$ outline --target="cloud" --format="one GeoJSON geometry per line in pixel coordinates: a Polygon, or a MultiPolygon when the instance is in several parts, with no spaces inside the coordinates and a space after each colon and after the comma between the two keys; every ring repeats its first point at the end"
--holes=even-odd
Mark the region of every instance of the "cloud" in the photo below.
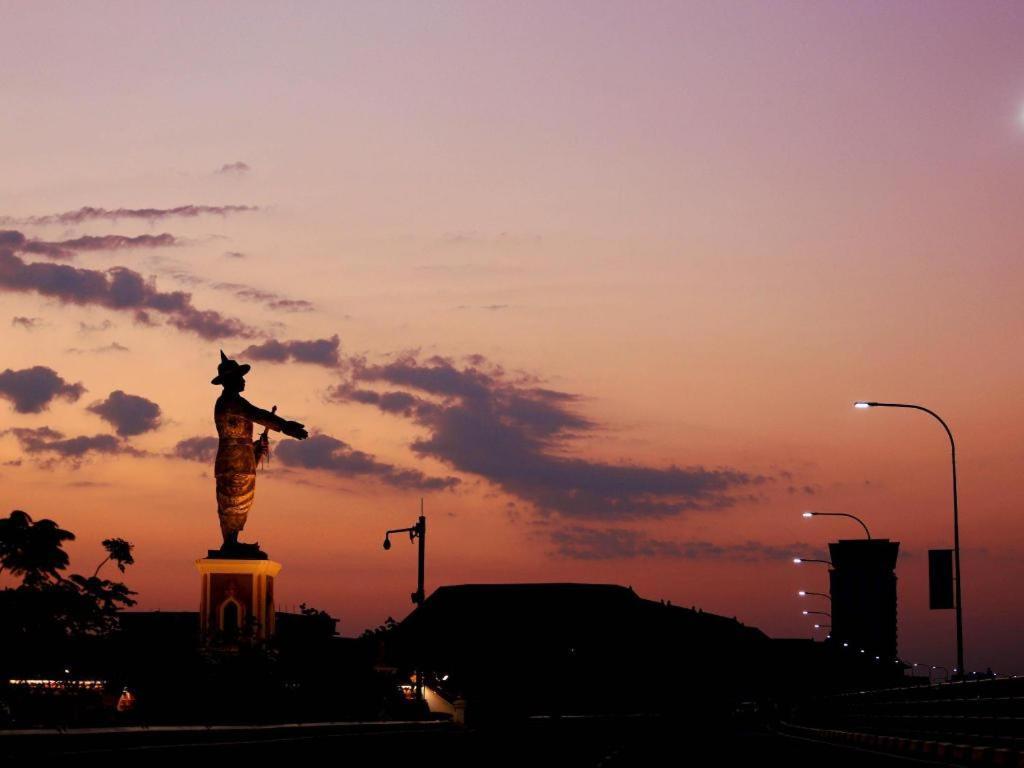
{"type": "Polygon", "coordinates": [[[488,305],[460,305],[455,308],[458,310],[465,310],[478,309],[490,311],[498,311],[510,308],[510,305],[506,304],[490,304],[488,305]]]}
{"type": "Polygon", "coordinates": [[[124,267],[115,267],[103,271],[42,262],[26,263],[10,249],[0,246],[0,291],[33,292],[68,304],[101,306],[112,310],[133,312],[137,321],[151,323],[150,312],[156,312],[166,316],[168,323],[182,331],[192,332],[208,340],[236,337],[251,338],[259,334],[240,320],[221,315],[218,311],[197,309],[192,303],[191,294],[182,291],[162,292],[137,272],[124,267]]]}
{"type": "Polygon", "coordinates": [[[211,283],[212,288],[233,293],[236,297],[242,300],[263,303],[269,308],[281,311],[294,312],[312,311],[314,307],[312,303],[306,300],[295,300],[285,298],[276,293],[237,283],[225,282],[211,283]]]}
{"type": "Polygon", "coordinates": [[[247,258],[246,254],[241,252],[233,251],[228,251],[223,254],[225,258],[238,259],[243,259],[247,258]]]}
{"type": "Polygon", "coordinates": [[[99,323],[91,324],[83,322],[79,322],[79,331],[82,333],[88,333],[101,332],[110,329],[114,325],[109,319],[105,319],[99,323]]]}
{"type": "Polygon", "coordinates": [[[180,283],[191,287],[207,285],[215,290],[229,292],[237,298],[244,301],[261,303],[269,309],[286,312],[306,312],[315,310],[312,302],[299,299],[291,299],[274,292],[235,282],[211,282],[200,276],[183,269],[175,267],[163,270],[166,274],[180,283]]]}
{"type": "Polygon", "coordinates": [[[135,209],[127,208],[109,209],[97,207],[83,207],[76,210],[40,216],[22,217],[0,217],[0,224],[9,225],[79,224],[87,221],[98,220],[140,220],[152,221],[176,217],[192,218],[204,215],[225,215],[259,210],[259,206],[241,205],[226,205],[214,206],[193,204],[164,209],[156,208],[141,208],[135,209]]]}
{"type": "Polygon", "coordinates": [[[59,397],[72,402],[77,401],[86,390],[80,382],[73,384],[66,381],[52,369],[44,366],[35,366],[30,368],[18,370],[7,369],[0,373],[0,397],[11,402],[15,411],[19,413],[39,413],[47,409],[52,400],[59,397]]]}
{"type": "Polygon", "coordinates": [[[691,510],[727,509],[737,501],[736,491],[765,482],[766,478],[732,468],[660,467],[589,460],[568,455],[574,439],[595,433],[599,426],[576,412],[579,396],[540,387],[535,380],[513,377],[476,355],[460,368],[451,359],[436,357],[421,361],[411,354],[382,365],[369,365],[360,360],[352,361],[350,379],[328,392],[331,399],[371,404],[386,412],[400,414],[428,430],[428,435],[414,441],[410,447],[419,455],[438,459],[461,471],[477,474],[531,504],[542,514],[556,513],[569,518],[618,519],[667,517],[691,510]],[[359,385],[372,382],[403,388],[380,392],[359,385]]]}
{"type": "Polygon", "coordinates": [[[428,476],[416,469],[403,469],[377,460],[371,455],[354,449],[346,443],[330,436],[319,434],[302,441],[290,440],[282,442],[278,445],[275,456],[288,467],[327,471],[339,477],[369,477],[400,489],[441,490],[452,488],[460,482],[458,478],[452,477],[441,478],[428,476]]]}
{"type": "Polygon", "coordinates": [[[216,173],[226,175],[242,175],[250,171],[251,169],[249,165],[240,161],[235,161],[237,162],[228,163],[221,166],[216,173]]]}
{"type": "Polygon", "coordinates": [[[581,526],[568,526],[552,531],[549,535],[557,556],[580,560],[612,560],[646,558],[663,558],[693,560],[722,560],[748,562],[791,559],[797,553],[808,551],[809,545],[804,542],[795,542],[789,545],[776,545],[753,541],[730,544],[721,544],[705,541],[656,540],[639,531],[621,528],[608,528],[598,529],[581,526]]]}
{"type": "Polygon", "coordinates": [[[63,241],[51,242],[25,238],[23,233],[13,230],[0,230],[0,247],[6,247],[15,252],[29,253],[59,260],[67,260],[74,257],[76,251],[116,251],[125,249],[166,247],[177,245],[179,241],[172,235],[168,233],[156,235],[143,235],[132,237],[118,235],[84,236],[63,241]]]}
{"type": "Polygon", "coordinates": [[[26,330],[33,330],[41,326],[43,322],[41,318],[20,316],[12,317],[11,323],[12,327],[20,327],[26,330]]]}
{"type": "Polygon", "coordinates": [[[115,390],[104,400],[91,404],[87,409],[112,425],[119,436],[126,437],[140,434],[157,429],[161,423],[161,410],[158,404],[143,397],[127,394],[121,390],[115,390]]]}
{"type": "Polygon", "coordinates": [[[88,349],[76,348],[69,348],[64,351],[70,354],[97,354],[129,352],[129,348],[115,341],[109,344],[88,349]]]}
{"type": "Polygon", "coordinates": [[[251,345],[240,353],[239,357],[248,360],[276,362],[297,362],[332,367],[340,366],[340,341],[337,334],[327,339],[278,341],[270,340],[261,344],[251,345]]]}
{"type": "Polygon", "coordinates": [[[214,461],[218,447],[218,438],[210,436],[196,436],[179,441],[173,450],[173,456],[187,460],[210,463],[214,461]]]}
{"type": "Polygon", "coordinates": [[[23,451],[29,454],[51,454],[54,459],[59,458],[68,459],[73,467],[77,468],[88,454],[93,453],[113,455],[124,455],[141,456],[146,454],[135,449],[117,437],[107,434],[66,438],[63,433],[45,426],[37,428],[14,428],[6,430],[0,434],[12,434],[19,442],[23,451]]]}

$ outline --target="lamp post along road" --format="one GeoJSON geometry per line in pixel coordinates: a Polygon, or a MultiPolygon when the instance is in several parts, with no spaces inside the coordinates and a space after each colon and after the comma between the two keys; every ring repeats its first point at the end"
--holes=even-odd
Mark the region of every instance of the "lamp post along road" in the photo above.
{"type": "Polygon", "coordinates": [[[955,587],[955,612],[956,634],[957,669],[962,677],[964,673],[963,627],[960,552],[958,517],[958,490],[956,464],[956,448],[953,434],[944,420],[935,412],[923,406],[915,404],[877,402],[871,401],[859,401],[854,404],[855,408],[866,409],[877,407],[886,407],[912,409],[924,412],[939,422],[947,434],[950,443],[952,474],[953,520],[955,587]]]}
{"type": "MultiPolygon", "coordinates": [[[[421,513],[416,524],[410,527],[390,530],[386,531],[383,547],[386,551],[391,548],[390,535],[400,533],[408,533],[411,541],[418,540],[417,591],[411,594],[411,600],[417,606],[422,605],[425,599],[424,577],[425,573],[425,553],[426,519],[423,513],[423,502],[421,498],[421,513]]],[[[419,701],[423,701],[423,669],[418,669],[416,673],[416,694],[419,701]]]]}

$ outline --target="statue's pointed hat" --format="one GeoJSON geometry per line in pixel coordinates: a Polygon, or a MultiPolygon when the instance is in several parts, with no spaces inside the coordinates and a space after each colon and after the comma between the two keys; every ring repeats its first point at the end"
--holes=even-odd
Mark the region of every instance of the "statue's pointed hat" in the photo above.
{"type": "Polygon", "coordinates": [[[228,358],[221,349],[220,354],[221,360],[218,366],[218,375],[210,382],[215,385],[222,384],[225,379],[244,376],[252,367],[247,364],[240,364],[228,358]]]}

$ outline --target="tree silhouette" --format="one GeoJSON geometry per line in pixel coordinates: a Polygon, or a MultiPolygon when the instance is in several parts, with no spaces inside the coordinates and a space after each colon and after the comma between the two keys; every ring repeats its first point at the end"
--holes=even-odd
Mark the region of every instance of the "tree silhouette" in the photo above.
{"type": "Polygon", "coordinates": [[[74,533],[60,528],[53,520],[45,519],[33,522],[31,516],[20,510],[15,510],[5,519],[0,521],[0,565],[16,576],[22,576],[25,587],[36,588],[48,582],[63,580],[59,571],[66,569],[69,563],[68,555],[63,549],[63,542],[75,539],[74,533]]]}
{"type": "Polygon", "coordinates": [[[103,540],[102,544],[108,555],[97,567],[93,575],[96,578],[103,565],[112,560],[115,561],[119,570],[124,573],[127,566],[134,563],[132,552],[134,545],[122,538],[111,538],[103,540]]]}
{"type": "Polygon", "coordinates": [[[10,618],[0,629],[0,636],[20,639],[28,649],[56,639],[88,635],[106,635],[118,627],[118,610],[136,604],[131,596],[135,594],[125,584],[98,578],[99,569],[109,560],[114,560],[121,571],[134,562],[131,544],[124,539],[113,538],[102,541],[108,555],[90,578],[75,573],[66,578],[59,573],[69,566],[69,558],[63,548],[64,542],[74,540],[76,536],[49,519],[35,521],[25,512],[16,509],[6,518],[0,518],[0,568],[22,578],[21,586],[0,590],[0,614],[10,618]]]}

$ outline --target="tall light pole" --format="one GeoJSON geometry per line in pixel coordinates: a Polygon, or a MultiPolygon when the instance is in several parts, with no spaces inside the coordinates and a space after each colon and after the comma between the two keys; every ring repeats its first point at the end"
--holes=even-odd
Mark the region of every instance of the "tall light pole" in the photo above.
{"type": "MultiPolygon", "coordinates": [[[[408,533],[411,541],[418,539],[418,567],[417,590],[411,596],[411,601],[419,607],[424,602],[425,596],[424,584],[425,556],[426,521],[423,511],[423,502],[421,498],[421,513],[416,524],[410,527],[390,530],[386,531],[383,547],[386,551],[391,548],[390,535],[400,533],[408,533]]],[[[423,669],[418,669],[416,673],[416,694],[419,701],[423,701],[423,669]]]]}
{"type": "Polygon", "coordinates": [[[871,535],[865,523],[858,517],[852,514],[846,513],[823,512],[813,511],[806,511],[801,514],[805,518],[810,518],[820,516],[833,516],[844,517],[852,519],[859,523],[864,530],[867,539],[871,540],[871,535]]]}
{"type": "Polygon", "coordinates": [[[911,409],[921,411],[928,414],[940,423],[947,435],[950,443],[952,475],[953,516],[955,587],[955,613],[956,633],[957,669],[962,677],[964,673],[963,625],[959,534],[958,517],[958,501],[955,440],[951,431],[945,421],[935,412],[923,406],[915,404],[876,402],[872,401],[859,401],[854,403],[854,407],[860,409],[867,409],[875,407],[886,407],[911,409]]]}

